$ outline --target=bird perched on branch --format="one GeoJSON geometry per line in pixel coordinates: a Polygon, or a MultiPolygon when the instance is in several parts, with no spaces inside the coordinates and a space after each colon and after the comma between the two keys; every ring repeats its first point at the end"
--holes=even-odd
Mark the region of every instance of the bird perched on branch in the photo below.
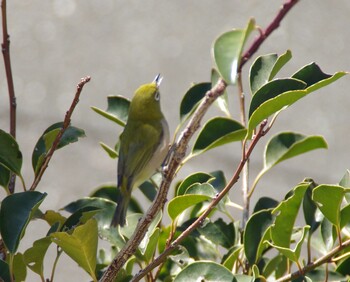
{"type": "Polygon", "coordinates": [[[131,195],[132,189],[138,186],[151,177],[154,172],[159,168],[167,155],[169,142],[169,130],[167,122],[161,110],[160,103],[159,85],[163,79],[158,74],[152,83],[142,85],[136,91],[130,105],[128,119],[123,132],[120,137],[120,144],[118,164],[118,188],[120,191],[117,201],[117,207],[112,221],[110,226],[115,226],[120,225],[122,228],[126,223],[126,214],[131,195]]]}

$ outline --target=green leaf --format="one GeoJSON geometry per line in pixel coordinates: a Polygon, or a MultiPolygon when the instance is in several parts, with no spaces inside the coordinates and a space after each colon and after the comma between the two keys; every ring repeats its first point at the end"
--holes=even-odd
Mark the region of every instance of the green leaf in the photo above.
{"type": "Polygon", "coordinates": [[[32,247],[31,247],[24,252],[24,257],[23,257],[26,264],[32,271],[36,273],[42,277],[44,277],[44,261],[45,255],[51,243],[51,241],[50,237],[44,237],[34,242],[32,247]]]}
{"type": "Polygon", "coordinates": [[[198,261],[190,264],[186,267],[175,277],[174,282],[190,282],[207,281],[205,282],[213,281],[230,282],[235,281],[232,273],[226,268],[219,264],[211,262],[198,261]]]}
{"type": "Polygon", "coordinates": [[[350,189],[335,185],[318,185],[313,191],[312,195],[312,199],[317,203],[320,210],[325,217],[334,225],[340,229],[340,209],[345,193],[350,192],[350,189]]]}
{"type": "Polygon", "coordinates": [[[203,172],[198,172],[190,175],[183,180],[178,187],[176,191],[176,196],[184,195],[187,189],[191,186],[196,183],[205,183],[214,178],[213,177],[213,176],[207,173],[203,172]]]}
{"type": "Polygon", "coordinates": [[[286,258],[280,254],[279,254],[267,262],[262,272],[262,273],[265,277],[269,277],[278,267],[282,262],[283,264],[283,258],[286,258]]]}
{"type": "Polygon", "coordinates": [[[180,120],[182,124],[187,118],[191,116],[196,109],[198,107],[199,103],[205,95],[207,91],[211,90],[211,83],[210,83],[204,82],[206,83],[201,83],[195,84],[187,91],[182,100],[180,106],[180,120]]]}
{"type": "MultiPolygon", "coordinates": [[[[215,105],[228,117],[232,116],[231,115],[229,110],[228,99],[228,95],[226,89],[225,89],[223,94],[218,97],[215,101],[215,105]]],[[[211,76],[211,82],[213,88],[216,85],[220,78],[220,75],[216,69],[212,69],[211,76]]]]}
{"type": "Polygon", "coordinates": [[[157,246],[160,232],[159,228],[156,228],[153,232],[149,239],[148,243],[146,247],[143,251],[143,254],[145,258],[145,261],[149,263],[153,257],[155,253],[157,246]]]}
{"type": "Polygon", "coordinates": [[[267,197],[261,197],[256,204],[254,208],[253,214],[254,213],[255,213],[262,210],[266,210],[271,208],[275,208],[279,203],[279,202],[271,198],[267,197]]]}
{"type": "MultiPolygon", "coordinates": [[[[350,170],[346,170],[346,171],[344,175],[340,181],[338,185],[346,188],[350,188],[350,170]]],[[[348,203],[350,202],[350,194],[346,194],[345,197],[348,203]]]]}
{"type": "Polygon", "coordinates": [[[60,232],[52,233],[50,236],[53,242],[57,244],[62,250],[76,262],[92,277],[94,281],[97,281],[95,274],[96,262],[96,257],[98,237],[98,233],[97,224],[96,220],[91,219],[83,225],[79,226],[75,229],[71,235],[65,232],[60,232]]]}
{"type": "Polygon", "coordinates": [[[16,141],[11,135],[0,129],[0,164],[9,170],[15,173],[16,175],[21,176],[21,170],[23,158],[22,159],[22,154],[16,141]]]}
{"type": "Polygon", "coordinates": [[[13,264],[13,269],[16,282],[17,281],[24,281],[26,280],[27,272],[26,266],[24,262],[23,255],[23,254],[18,252],[18,253],[15,254],[13,264]]]}
{"type": "Polygon", "coordinates": [[[312,150],[323,148],[327,148],[327,144],[322,136],[306,136],[301,134],[290,132],[282,132],[272,137],[268,143],[265,149],[264,156],[264,169],[265,171],[270,169],[277,164],[283,161],[301,154],[308,152],[312,150]]]}
{"type": "Polygon", "coordinates": [[[217,38],[214,43],[213,48],[213,58],[216,65],[218,71],[223,79],[229,84],[235,84],[238,70],[240,64],[242,51],[245,43],[248,37],[255,27],[255,22],[252,18],[248,23],[246,29],[240,29],[234,30],[224,33],[217,38]]]}
{"type": "Polygon", "coordinates": [[[301,183],[292,190],[288,198],[280,203],[271,213],[276,215],[275,224],[271,228],[271,237],[273,241],[274,245],[281,246],[279,247],[289,248],[290,243],[294,225],[304,194],[310,183],[301,183]]]}
{"type": "Polygon", "coordinates": [[[0,186],[4,187],[7,191],[7,189],[10,179],[10,170],[9,170],[4,166],[1,164],[0,165],[0,186]]]}
{"type": "MultiPolygon", "coordinates": [[[[43,134],[39,139],[36,144],[32,156],[32,164],[35,174],[37,174],[41,168],[42,164],[44,158],[51,148],[55,139],[63,126],[63,122],[59,122],[52,125],[45,130],[43,134]]],[[[69,126],[65,131],[61,138],[59,143],[57,147],[57,150],[71,143],[77,142],[78,138],[85,137],[85,132],[81,129],[73,126],[69,126]]]]}
{"type": "Polygon", "coordinates": [[[118,156],[118,152],[114,149],[110,147],[106,144],[102,142],[99,143],[99,144],[112,159],[116,159],[118,156]]]}
{"type": "Polygon", "coordinates": [[[198,232],[206,238],[216,245],[219,245],[227,249],[231,248],[234,244],[235,240],[235,231],[234,226],[232,222],[228,224],[224,222],[220,217],[219,219],[214,222],[209,222],[203,226],[198,229],[198,232]]]}
{"type": "Polygon", "coordinates": [[[272,80],[278,72],[291,58],[291,53],[288,49],[287,52],[278,57],[277,54],[270,54],[261,56],[256,59],[252,66],[250,70],[250,85],[252,96],[264,85],[268,82],[272,80]]]}
{"type": "Polygon", "coordinates": [[[307,271],[307,276],[309,279],[309,281],[324,281],[325,277],[327,277],[327,282],[331,282],[348,281],[346,276],[345,275],[349,273],[350,266],[348,261],[346,268],[345,266],[345,270],[349,272],[348,273],[343,273],[340,271],[339,266],[337,267],[336,272],[334,271],[322,269],[315,269],[308,272],[307,271]],[[344,274],[342,275],[340,273],[344,274]]]}
{"type": "Polygon", "coordinates": [[[324,244],[325,249],[324,254],[328,251],[329,251],[333,248],[336,238],[336,231],[333,225],[327,218],[323,218],[322,222],[321,223],[321,234],[322,240],[324,244]]]}
{"type": "Polygon", "coordinates": [[[225,266],[227,269],[231,271],[233,268],[235,263],[239,257],[240,254],[243,248],[243,245],[240,246],[236,245],[230,249],[228,253],[224,256],[221,264],[225,266]]]}
{"type": "Polygon", "coordinates": [[[262,240],[267,229],[273,224],[275,216],[271,215],[271,209],[269,210],[262,210],[252,215],[247,222],[244,234],[244,248],[245,254],[250,264],[251,265],[256,264],[259,258],[258,255],[259,246],[262,242],[262,240]]]}
{"type": "Polygon", "coordinates": [[[317,206],[313,200],[312,199],[312,193],[313,189],[318,185],[311,179],[306,179],[302,182],[309,182],[310,184],[305,194],[304,193],[303,206],[304,217],[306,224],[310,226],[310,235],[317,229],[320,224],[320,220],[317,215],[317,210],[318,212],[317,206]]]}
{"type": "Polygon", "coordinates": [[[268,82],[270,81],[270,75],[274,65],[278,58],[277,54],[267,54],[269,55],[264,55],[257,58],[252,65],[250,69],[250,86],[252,95],[254,95],[257,90],[259,89],[268,82]]]}
{"type": "Polygon", "coordinates": [[[291,78],[285,78],[283,79],[276,79],[269,82],[265,84],[256,92],[251,101],[249,109],[249,118],[251,118],[254,112],[265,103],[270,100],[275,98],[284,93],[295,90],[300,90],[306,88],[306,83],[300,80],[295,79],[291,78]]]}
{"type": "Polygon", "coordinates": [[[34,191],[30,191],[13,194],[8,196],[2,201],[0,213],[0,230],[3,241],[6,247],[12,255],[16,252],[20,241],[24,235],[26,227],[41,203],[45,198],[47,194],[34,191]]]}
{"type": "Polygon", "coordinates": [[[120,96],[108,96],[107,98],[108,106],[106,111],[100,109],[96,107],[91,107],[95,112],[108,119],[124,127],[127,121],[130,103],[130,102],[131,101],[124,97],[120,96]]]}
{"type": "Polygon", "coordinates": [[[108,184],[103,184],[97,187],[89,196],[89,197],[94,198],[102,198],[115,202],[117,201],[117,197],[118,193],[117,185],[114,183],[106,183],[108,184]]]}
{"type": "MultiPolygon", "coordinates": [[[[287,90],[284,92],[280,92],[282,89],[276,86],[282,82],[275,82],[279,80],[274,80],[261,87],[258,91],[254,96],[252,102],[249,113],[249,118],[248,127],[247,138],[251,138],[252,134],[254,130],[259,124],[261,122],[272,114],[276,113],[285,107],[293,104],[300,99],[317,90],[337,80],[346,74],[346,72],[337,72],[329,78],[323,79],[323,75],[319,76],[319,81],[309,86],[305,89],[299,90],[294,89],[287,90]],[[269,91],[266,97],[264,90],[269,91]],[[258,96],[256,95],[261,92],[258,96]]],[[[306,78],[302,77],[307,83],[311,81],[306,78]]],[[[299,87],[301,87],[302,83],[306,83],[300,81],[299,87]]],[[[297,83],[295,81],[293,86],[297,87],[297,83]]],[[[294,79],[286,79],[288,82],[294,79]]]]}
{"type": "Polygon", "coordinates": [[[178,196],[174,198],[169,202],[168,207],[168,213],[172,221],[173,221],[184,211],[188,208],[204,201],[210,200],[212,198],[211,197],[204,195],[186,194],[188,195],[184,195],[178,196]]]}
{"type": "Polygon", "coordinates": [[[301,250],[303,242],[304,242],[305,238],[310,227],[308,226],[304,226],[302,230],[302,234],[294,249],[288,248],[290,247],[285,247],[271,243],[272,242],[266,241],[266,243],[267,243],[278,250],[280,252],[289,259],[293,261],[294,262],[298,262],[299,260],[301,250]]]}
{"type": "Polygon", "coordinates": [[[290,50],[287,50],[284,54],[280,55],[274,65],[270,73],[269,80],[269,81],[272,80],[285,64],[292,58],[292,54],[290,50]]]}
{"type": "Polygon", "coordinates": [[[313,63],[310,64],[303,67],[295,73],[292,77],[293,78],[304,81],[307,85],[307,87],[308,87],[317,83],[320,81],[325,80],[331,77],[332,75],[327,74],[323,72],[317,64],[313,62],[313,63]]]}
{"type": "Polygon", "coordinates": [[[1,278],[4,282],[11,282],[11,278],[8,264],[4,261],[0,259],[0,280],[1,282],[1,278]]]}
{"type": "Polygon", "coordinates": [[[207,122],[203,128],[200,132],[194,145],[192,151],[192,155],[198,155],[204,152],[209,150],[232,142],[239,141],[243,140],[246,134],[246,129],[239,123],[229,118],[219,117],[215,117],[207,122]]]}

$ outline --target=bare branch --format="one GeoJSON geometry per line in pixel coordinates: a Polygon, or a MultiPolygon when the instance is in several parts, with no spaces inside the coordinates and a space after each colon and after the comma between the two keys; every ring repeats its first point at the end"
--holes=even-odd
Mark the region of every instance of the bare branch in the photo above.
{"type": "Polygon", "coordinates": [[[52,146],[47,154],[44,159],[41,167],[39,172],[36,176],[30,189],[31,191],[35,190],[35,189],[40,181],[56,149],[65,131],[69,126],[71,121],[71,117],[75,108],[79,101],[79,98],[85,84],[89,82],[92,78],[89,76],[85,76],[87,77],[82,78],[80,82],[78,83],[75,96],[69,109],[66,113],[64,120],[63,125],[61,129],[57,135],[54,141],[52,146]]]}

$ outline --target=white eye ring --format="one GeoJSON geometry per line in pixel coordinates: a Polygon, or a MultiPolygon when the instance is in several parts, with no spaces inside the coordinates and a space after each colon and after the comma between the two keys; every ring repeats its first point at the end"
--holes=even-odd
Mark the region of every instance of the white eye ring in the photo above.
{"type": "Polygon", "coordinates": [[[157,92],[156,92],[154,97],[156,101],[159,101],[160,99],[160,94],[158,90],[157,92]]]}

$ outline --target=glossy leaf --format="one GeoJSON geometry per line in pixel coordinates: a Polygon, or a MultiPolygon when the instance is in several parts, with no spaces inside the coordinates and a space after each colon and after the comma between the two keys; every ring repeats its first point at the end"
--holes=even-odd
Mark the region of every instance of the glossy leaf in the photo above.
{"type": "Polygon", "coordinates": [[[287,52],[278,57],[277,54],[270,54],[261,56],[256,59],[253,64],[250,70],[250,84],[251,92],[253,95],[264,85],[273,79],[278,72],[291,58],[291,52],[288,50],[287,52]]]}
{"type": "Polygon", "coordinates": [[[308,272],[307,273],[307,277],[310,279],[307,281],[324,281],[325,277],[327,277],[327,282],[331,282],[348,281],[346,277],[340,274],[341,273],[345,275],[350,273],[349,271],[350,269],[349,261],[345,269],[348,273],[342,273],[339,268],[338,266],[336,270],[336,271],[321,269],[315,269],[308,272]]]}
{"type": "Polygon", "coordinates": [[[98,281],[95,276],[96,260],[97,245],[98,235],[97,223],[95,219],[91,219],[83,225],[76,227],[71,235],[65,232],[60,232],[52,233],[50,236],[53,242],[57,244],[62,250],[76,262],[92,277],[94,281],[98,281]]]}
{"type": "Polygon", "coordinates": [[[201,195],[189,194],[188,195],[184,195],[178,196],[169,201],[168,208],[168,213],[172,221],[173,221],[184,211],[188,208],[204,201],[210,200],[212,198],[210,197],[205,195],[201,195]]]}
{"type": "Polygon", "coordinates": [[[43,277],[44,277],[44,261],[45,255],[51,243],[51,241],[50,237],[44,237],[34,242],[32,247],[28,248],[24,253],[24,260],[27,266],[34,272],[43,277]]]}
{"type": "Polygon", "coordinates": [[[239,141],[243,140],[246,134],[246,129],[239,123],[234,120],[228,118],[220,117],[215,117],[207,122],[202,129],[199,134],[196,140],[192,150],[192,155],[197,155],[209,150],[232,142],[239,141]]]}
{"type": "Polygon", "coordinates": [[[269,55],[264,55],[257,58],[252,65],[250,69],[250,86],[252,95],[254,95],[257,90],[259,89],[268,82],[270,81],[270,75],[274,65],[278,58],[277,54],[267,54],[269,55]]]}
{"type": "Polygon", "coordinates": [[[211,90],[211,83],[210,83],[204,82],[206,83],[201,83],[195,84],[186,92],[181,102],[180,107],[180,121],[183,122],[190,116],[191,116],[197,107],[198,107],[199,103],[205,95],[207,91],[211,90]]]}
{"type": "Polygon", "coordinates": [[[306,224],[310,226],[310,235],[317,229],[320,224],[320,220],[317,215],[318,208],[314,201],[312,199],[312,193],[313,189],[318,185],[311,179],[304,179],[303,183],[304,182],[309,182],[310,184],[306,191],[304,195],[303,204],[303,211],[304,217],[306,224]]]}
{"type": "Polygon", "coordinates": [[[11,282],[11,277],[8,264],[4,261],[0,259],[0,280],[1,282],[1,278],[4,282],[11,282]]]}
{"type": "Polygon", "coordinates": [[[196,183],[205,183],[214,178],[213,177],[213,176],[207,173],[202,172],[199,172],[192,174],[187,177],[181,182],[176,191],[176,196],[184,195],[187,189],[191,186],[196,183]]]}
{"type": "MultiPolygon", "coordinates": [[[[285,107],[292,105],[300,99],[315,91],[332,83],[340,78],[346,74],[346,72],[338,72],[328,78],[324,79],[324,75],[320,75],[316,78],[320,80],[304,89],[299,90],[293,89],[287,90],[287,87],[284,92],[280,92],[282,89],[276,86],[282,82],[278,82],[274,85],[278,80],[274,80],[268,83],[258,90],[258,92],[254,95],[251,106],[249,111],[249,115],[248,130],[247,137],[250,138],[254,130],[259,124],[261,122],[272,114],[276,113],[285,107]],[[268,91],[269,95],[265,95],[264,90],[268,91]],[[259,91],[261,94],[257,95],[259,91]]],[[[307,78],[300,75],[297,77],[302,77],[307,83],[312,80],[307,78]]],[[[300,82],[299,88],[303,83],[305,86],[305,82],[298,81],[300,82]]],[[[297,86],[296,79],[293,83],[296,88],[297,86]]],[[[287,79],[288,82],[294,79],[287,79]]],[[[317,80],[314,77],[313,81],[317,80]]]]}
{"type": "Polygon", "coordinates": [[[153,232],[149,237],[149,239],[146,248],[144,248],[143,253],[146,262],[150,262],[154,255],[157,247],[160,232],[159,228],[156,228],[153,232]]]}
{"type": "Polygon", "coordinates": [[[291,78],[284,78],[282,79],[276,79],[269,82],[265,84],[256,92],[251,101],[249,109],[249,118],[251,118],[253,113],[261,106],[266,102],[277,97],[283,93],[295,90],[300,90],[306,88],[306,83],[300,80],[295,79],[291,78]]]}
{"type": "Polygon", "coordinates": [[[186,267],[175,277],[174,282],[188,282],[209,281],[207,282],[213,281],[230,282],[235,281],[232,273],[226,268],[219,264],[212,262],[207,262],[198,261],[190,264],[186,267]]]}
{"type": "MultiPolygon", "coordinates": [[[[225,89],[223,94],[218,97],[215,101],[215,103],[220,110],[228,117],[232,116],[231,115],[229,110],[228,99],[228,95],[226,89],[225,89]]],[[[211,82],[213,88],[216,85],[220,78],[220,75],[216,69],[212,69],[211,76],[211,82]]]]}
{"type": "Polygon", "coordinates": [[[130,100],[122,96],[108,96],[107,99],[108,104],[107,109],[106,111],[100,109],[96,107],[91,107],[95,112],[108,119],[124,127],[127,121],[130,103],[130,100]]]}
{"type": "Polygon", "coordinates": [[[275,224],[271,228],[271,237],[273,241],[274,245],[282,247],[289,248],[290,243],[295,221],[305,192],[309,185],[309,183],[301,183],[292,190],[291,193],[287,199],[283,201],[274,209],[272,213],[276,215],[275,224]]]}
{"type": "Polygon", "coordinates": [[[336,238],[336,231],[333,224],[326,218],[323,218],[322,222],[321,223],[321,235],[324,245],[325,249],[324,253],[331,250],[333,248],[336,238]]]}
{"type": "Polygon", "coordinates": [[[350,189],[335,185],[318,185],[313,191],[312,195],[312,199],[317,203],[320,210],[325,217],[335,226],[340,227],[340,209],[345,193],[350,192],[350,189]]]}
{"type": "MultiPolygon", "coordinates": [[[[44,158],[51,148],[55,139],[57,135],[60,131],[63,125],[63,121],[52,125],[45,130],[43,134],[39,139],[36,144],[32,156],[32,164],[35,174],[37,174],[41,168],[42,164],[44,158]]],[[[81,129],[73,126],[69,126],[63,134],[57,147],[59,149],[71,143],[77,142],[80,137],[85,137],[85,132],[81,129]]]]}
{"type": "Polygon", "coordinates": [[[234,244],[235,240],[235,230],[232,222],[228,224],[224,222],[221,218],[220,218],[213,222],[209,222],[200,228],[198,230],[199,233],[214,244],[219,245],[227,249],[231,248],[234,244]]]}
{"type": "Polygon", "coordinates": [[[34,191],[29,192],[24,192],[13,194],[8,196],[2,201],[0,213],[0,230],[3,241],[6,247],[12,254],[16,253],[18,246],[20,241],[24,235],[26,227],[41,203],[45,198],[47,194],[34,191]]]}
{"type": "MultiPolygon", "coordinates": [[[[350,170],[346,170],[345,174],[344,175],[341,180],[340,179],[339,186],[341,186],[346,188],[350,188],[350,170]]],[[[348,192],[345,196],[346,199],[349,204],[350,202],[350,195],[348,192]]]]}
{"type": "Polygon", "coordinates": [[[275,216],[271,215],[271,210],[262,210],[259,212],[255,213],[251,216],[247,222],[244,234],[244,248],[245,254],[250,264],[251,265],[255,264],[259,258],[258,253],[259,246],[262,242],[262,239],[267,229],[273,224],[275,216]]]}
{"type": "Polygon", "coordinates": [[[270,73],[269,80],[269,81],[273,79],[286,63],[292,58],[292,54],[290,50],[287,50],[284,54],[280,55],[274,65],[270,73]]]}
{"type": "Polygon", "coordinates": [[[301,134],[290,132],[284,132],[276,135],[270,139],[265,149],[264,156],[264,169],[265,171],[270,169],[277,164],[283,161],[301,154],[317,149],[323,148],[327,148],[327,144],[322,136],[306,136],[301,134]]]}
{"type": "Polygon", "coordinates": [[[255,27],[255,22],[252,18],[245,29],[240,29],[234,30],[224,33],[217,38],[214,43],[213,48],[213,57],[218,71],[223,79],[229,84],[235,84],[237,75],[238,68],[240,64],[242,51],[245,43],[248,37],[255,27]]]}
{"type": "Polygon", "coordinates": [[[253,214],[254,213],[255,213],[262,210],[266,210],[271,208],[275,208],[279,203],[279,202],[271,198],[267,197],[261,197],[256,204],[254,208],[253,214]]]}
{"type": "Polygon", "coordinates": [[[21,173],[21,169],[23,160],[22,154],[16,141],[11,135],[0,129],[0,164],[20,177],[21,173]]]}
{"type": "Polygon", "coordinates": [[[310,227],[308,226],[304,226],[302,230],[302,234],[294,249],[288,248],[290,247],[285,247],[271,243],[268,241],[266,242],[270,245],[275,248],[285,256],[294,262],[298,262],[299,260],[303,242],[305,241],[305,238],[310,227]]]}

